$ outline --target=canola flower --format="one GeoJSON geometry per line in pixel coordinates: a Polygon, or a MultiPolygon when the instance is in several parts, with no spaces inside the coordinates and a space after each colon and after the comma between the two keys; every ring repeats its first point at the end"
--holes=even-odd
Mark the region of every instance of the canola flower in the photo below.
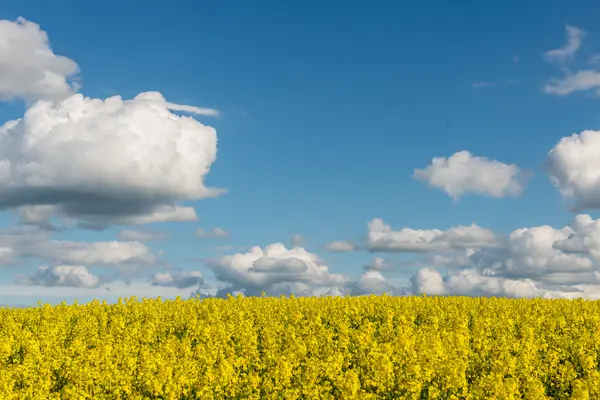
{"type": "Polygon", "coordinates": [[[97,301],[82,305],[45,305],[24,309],[0,308],[0,400],[45,399],[487,399],[600,399],[600,302],[579,300],[371,296],[336,298],[249,298],[170,300],[129,298],[112,305],[97,301]]]}

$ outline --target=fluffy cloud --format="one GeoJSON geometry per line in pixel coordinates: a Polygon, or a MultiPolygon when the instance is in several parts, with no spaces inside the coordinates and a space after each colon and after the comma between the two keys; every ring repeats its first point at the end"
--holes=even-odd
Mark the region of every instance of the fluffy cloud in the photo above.
{"type": "Polygon", "coordinates": [[[543,55],[548,61],[563,62],[573,57],[576,52],[578,51],[581,46],[584,35],[585,37],[585,32],[579,28],[570,25],[566,25],[567,41],[564,46],[560,48],[548,51],[543,55]]]}
{"type": "Polygon", "coordinates": [[[443,190],[455,200],[466,194],[478,194],[497,198],[509,196],[521,196],[531,173],[520,170],[515,164],[505,164],[501,162],[471,155],[468,151],[459,151],[448,158],[442,157],[435,157],[426,169],[415,169],[413,176],[417,179],[425,182],[430,186],[443,190]]]}
{"type": "Polygon", "coordinates": [[[412,288],[412,293],[417,294],[425,293],[431,295],[486,296],[521,298],[541,297],[546,298],[562,298],[571,299],[580,298],[596,300],[600,298],[600,285],[598,279],[594,280],[593,284],[562,285],[548,286],[541,282],[529,279],[512,279],[483,275],[480,271],[473,269],[467,269],[459,271],[454,271],[442,276],[439,272],[432,269],[422,269],[411,278],[412,288]]]}
{"type": "Polygon", "coordinates": [[[218,117],[218,110],[168,102],[159,92],[142,92],[130,101],[114,96],[103,100],[86,97],[76,93],[77,87],[69,81],[78,71],[77,63],[53,53],[46,34],[38,25],[23,19],[12,21],[0,20],[0,100],[23,98],[30,104],[22,119],[5,122],[0,128],[0,209],[12,209],[19,214],[21,222],[50,229],[56,229],[50,219],[57,217],[77,222],[80,228],[103,229],[112,224],[133,225],[165,221],[188,221],[198,219],[195,210],[178,203],[217,196],[225,191],[205,187],[204,179],[216,157],[217,139],[215,130],[191,118],[173,113],[178,112],[218,117]]]}
{"type": "Polygon", "coordinates": [[[581,211],[587,209],[600,209],[600,159],[597,154],[600,143],[600,131],[587,130],[580,133],[562,138],[548,153],[546,165],[552,183],[560,192],[563,198],[574,200],[573,211],[581,211]]]}
{"type": "Polygon", "coordinates": [[[412,290],[414,294],[442,295],[446,294],[445,284],[443,278],[439,272],[431,268],[422,268],[414,275],[410,279],[412,286],[412,290]]]}
{"type": "Polygon", "coordinates": [[[68,58],[54,54],[52,50],[46,33],[35,23],[20,18],[16,21],[0,20],[0,100],[8,100],[19,98],[31,102],[41,99],[62,99],[73,93],[78,87],[68,80],[75,76],[79,71],[77,64],[68,58]]]}
{"type": "Polygon", "coordinates": [[[308,272],[310,267],[306,261],[301,259],[292,257],[288,258],[262,257],[254,262],[251,271],[259,273],[278,273],[301,274],[308,272]]]}
{"type": "Polygon", "coordinates": [[[544,290],[537,287],[533,281],[529,280],[514,280],[503,278],[484,276],[474,270],[464,270],[450,273],[443,277],[437,271],[430,269],[425,269],[419,271],[411,280],[414,293],[423,293],[435,295],[489,296],[516,297],[560,297],[558,293],[544,290]]]}
{"type": "Polygon", "coordinates": [[[375,257],[371,262],[370,264],[364,266],[364,269],[367,271],[371,270],[376,271],[382,271],[391,270],[392,266],[389,262],[384,259],[379,257],[375,257]]]}
{"type": "Polygon", "coordinates": [[[568,237],[560,240],[554,243],[553,247],[566,253],[571,253],[587,255],[591,256],[596,262],[600,261],[600,219],[593,220],[590,215],[585,214],[581,214],[576,216],[570,225],[570,231],[568,237]]]}
{"type": "Polygon", "coordinates": [[[157,256],[147,247],[141,243],[133,242],[120,242],[116,241],[108,242],[88,242],[54,241],[47,241],[38,243],[24,249],[23,255],[35,257],[61,264],[80,265],[88,265],[152,264],[157,261],[157,256]]]}
{"type": "Polygon", "coordinates": [[[207,266],[211,269],[219,281],[228,282],[231,286],[226,290],[244,290],[245,295],[259,295],[264,291],[270,294],[275,294],[279,285],[304,284],[304,288],[313,287],[343,286],[349,282],[347,278],[341,275],[331,274],[318,256],[298,247],[289,250],[281,243],[267,245],[264,250],[256,246],[251,248],[249,252],[242,254],[227,255],[215,260],[206,261],[207,266]]]}
{"type": "Polygon", "coordinates": [[[473,251],[463,261],[463,269],[450,271],[444,276],[433,268],[422,268],[411,279],[413,293],[485,296],[490,295],[516,297],[560,297],[573,298],[579,296],[593,298],[600,297],[600,220],[594,220],[589,215],[583,214],[575,217],[569,225],[559,229],[548,226],[521,228],[511,232],[501,246],[473,251]]]}
{"type": "Polygon", "coordinates": [[[97,288],[101,283],[101,279],[88,271],[84,266],[56,266],[52,267],[44,266],[40,266],[35,274],[30,276],[19,274],[15,277],[16,283],[20,285],[34,285],[55,287],[56,286],[84,288],[97,288]]]}
{"type": "Polygon", "coordinates": [[[202,274],[198,271],[187,271],[180,273],[172,273],[168,272],[164,273],[155,273],[152,277],[151,284],[157,286],[170,287],[174,287],[182,289],[200,285],[202,285],[204,281],[202,274]]]}
{"type": "Polygon", "coordinates": [[[394,290],[393,285],[389,284],[383,275],[378,270],[369,270],[361,274],[358,279],[351,287],[351,291],[352,295],[360,295],[373,294],[380,295],[384,293],[393,294],[394,290]]]}
{"type": "Polygon", "coordinates": [[[158,255],[141,243],[133,242],[80,242],[51,240],[50,232],[33,226],[19,226],[8,228],[0,229],[0,263],[16,263],[24,257],[36,258],[55,265],[92,266],[92,265],[113,266],[126,265],[130,268],[137,265],[152,265],[158,262],[158,255]]]}
{"type": "Polygon", "coordinates": [[[459,226],[443,231],[438,229],[424,230],[418,230],[407,228],[397,231],[393,231],[390,225],[384,223],[382,219],[375,218],[368,225],[369,230],[366,242],[366,248],[372,252],[381,252],[385,251],[394,252],[420,252],[445,251],[459,249],[486,247],[492,247],[496,245],[496,235],[491,231],[473,224],[469,226],[459,226]]]}
{"type": "Polygon", "coordinates": [[[221,228],[217,227],[215,227],[208,231],[205,230],[200,228],[196,230],[195,234],[197,237],[206,238],[223,238],[228,236],[228,232],[221,228]]]}
{"type": "Polygon", "coordinates": [[[325,246],[326,250],[332,252],[346,252],[355,250],[358,248],[355,244],[348,241],[334,241],[330,243],[329,243],[325,246]]]}
{"type": "Polygon", "coordinates": [[[5,123],[0,129],[0,207],[5,208],[42,205],[54,206],[56,214],[97,224],[108,223],[143,223],[170,220],[188,220],[197,218],[194,210],[173,205],[176,201],[195,200],[219,195],[223,191],[205,187],[203,180],[216,158],[217,140],[215,130],[189,117],[175,115],[168,110],[169,105],[159,92],[146,92],[126,102],[117,96],[104,100],[88,98],[77,94],[58,102],[40,101],[29,108],[22,119],[5,123]],[[110,163],[105,159],[110,154],[110,163]]]}
{"type": "Polygon", "coordinates": [[[556,272],[585,272],[594,268],[594,263],[588,258],[576,253],[566,253],[558,249],[556,245],[576,234],[572,228],[566,227],[558,230],[548,226],[517,229],[509,235],[507,247],[501,261],[488,266],[495,274],[513,278],[534,278],[556,272]]]}

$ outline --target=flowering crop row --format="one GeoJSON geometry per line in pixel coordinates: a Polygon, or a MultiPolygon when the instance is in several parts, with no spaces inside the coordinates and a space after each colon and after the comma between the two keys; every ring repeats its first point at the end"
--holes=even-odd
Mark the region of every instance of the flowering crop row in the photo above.
{"type": "Polygon", "coordinates": [[[129,298],[112,305],[96,301],[83,305],[46,305],[25,309],[0,309],[0,399],[404,399],[600,399],[600,302],[573,300],[372,296],[337,298],[248,298],[173,300],[129,298]]]}

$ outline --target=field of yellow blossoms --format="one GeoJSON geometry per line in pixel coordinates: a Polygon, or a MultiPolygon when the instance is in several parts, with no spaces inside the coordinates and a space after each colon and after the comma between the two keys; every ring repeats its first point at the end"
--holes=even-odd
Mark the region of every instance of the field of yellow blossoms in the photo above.
{"type": "Polygon", "coordinates": [[[249,298],[170,300],[128,298],[111,305],[97,301],[83,305],[42,305],[26,309],[0,309],[0,399],[331,399],[600,399],[600,302],[574,300],[372,296],[368,297],[290,298],[249,298]]]}

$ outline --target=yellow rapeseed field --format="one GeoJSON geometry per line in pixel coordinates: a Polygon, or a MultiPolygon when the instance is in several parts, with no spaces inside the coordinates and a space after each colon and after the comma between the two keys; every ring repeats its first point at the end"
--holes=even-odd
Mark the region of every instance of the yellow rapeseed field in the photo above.
{"type": "Polygon", "coordinates": [[[111,305],[97,301],[83,305],[42,305],[26,309],[0,309],[0,400],[53,399],[522,399],[600,399],[600,302],[576,300],[372,296],[336,298],[248,298],[172,300],[128,298],[111,305]]]}

